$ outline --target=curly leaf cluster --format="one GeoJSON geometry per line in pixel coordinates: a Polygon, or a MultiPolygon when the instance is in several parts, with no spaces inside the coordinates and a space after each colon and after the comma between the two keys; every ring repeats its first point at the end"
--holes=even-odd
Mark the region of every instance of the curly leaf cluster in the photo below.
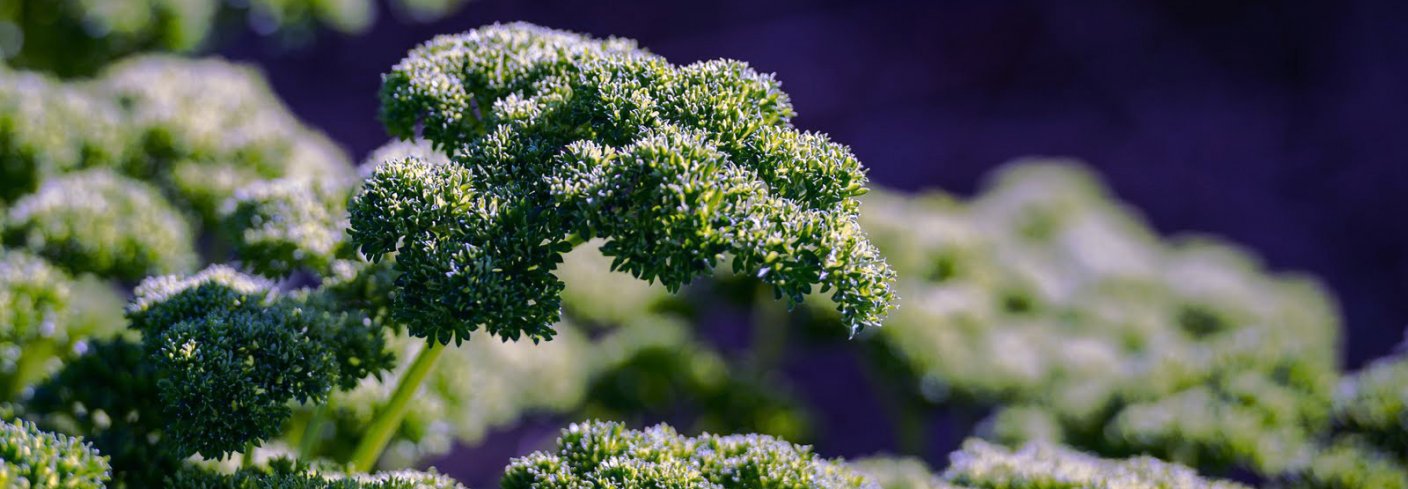
{"type": "Polygon", "coordinates": [[[146,337],[160,336],[168,328],[188,318],[207,313],[227,313],[244,307],[248,301],[262,302],[266,300],[273,286],[273,282],[243,274],[232,268],[221,265],[214,265],[191,276],[171,275],[150,277],[142,281],[134,290],[134,298],[128,307],[127,314],[132,328],[143,332],[146,337]]]}
{"type": "Polygon", "coordinates": [[[538,452],[513,460],[507,468],[501,484],[504,489],[603,487],[653,487],[719,489],[742,489],[763,487],[781,489],[874,488],[865,479],[841,464],[820,458],[808,448],[763,435],[746,435],[685,437],[663,424],[641,431],[631,430],[616,422],[589,422],[573,425],[563,431],[555,452],[538,452]]]}
{"type": "Polygon", "coordinates": [[[163,486],[172,489],[467,489],[463,485],[446,476],[436,473],[405,470],[370,474],[348,475],[330,471],[321,471],[303,464],[284,459],[275,459],[267,467],[242,469],[232,474],[222,473],[189,466],[165,479],[163,486]]]}
{"type": "Polygon", "coordinates": [[[503,338],[550,338],[559,313],[561,283],[552,273],[573,240],[600,236],[615,268],[676,290],[730,256],[735,269],[757,275],[794,303],[816,286],[831,293],[847,324],[857,329],[878,324],[893,300],[893,273],[857,225],[857,196],[865,192],[866,174],[848,149],[820,135],[799,132],[790,125],[791,105],[776,80],[735,61],[712,61],[677,67],[620,39],[600,40],[525,24],[493,25],[459,35],[439,37],[415,49],[384,78],[381,117],[390,132],[405,139],[419,134],[453,155],[447,164],[412,158],[390,161],[375,170],[351,205],[351,238],[374,260],[396,251],[400,276],[396,312],[415,334],[441,341],[462,340],[481,327],[503,338]]]}
{"type": "Polygon", "coordinates": [[[359,316],[305,307],[301,302],[269,293],[267,284],[222,266],[214,266],[192,277],[163,277],[151,279],[139,286],[129,314],[133,327],[142,331],[144,343],[157,372],[158,390],[170,421],[169,434],[178,451],[216,457],[276,435],[291,412],[289,401],[323,400],[333,387],[349,389],[365,376],[378,373],[390,366],[391,356],[385,352],[381,331],[359,316]]]}
{"type": "Polygon", "coordinates": [[[80,439],[64,435],[44,432],[28,421],[0,421],[0,487],[46,489],[52,488],[93,489],[102,489],[109,475],[109,468],[106,457],[100,455],[80,439]]]}
{"type": "Polygon", "coordinates": [[[178,211],[170,206],[155,187],[105,170],[90,170],[62,176],[46,182],[37,192],[20,199],[9,209],[4,222],[3,240],[11,246],[24,247],[72,271],[85,271],[100,275],[136,281],[148,275],[187,272],[198,262],[191,228],[178,211]]]}
{"type": "Polygon", "coordinates": [[[956,402],[998,410],[982,427],[988,436],[1014,445],[1031,440],[1058,441],[1109,456],[1149,454],[1209,470],[1237,466],[1271,477],[1309,454],[1310,444],[1327,425],[1337,371],[1338,318],[1333,301],[1317,284],[1303,278],[1269,273],[1241,249],[1205,238],[1164,240],[1109,194],[1092,175],[1070,162],[1024,161],[998,172],[989,186],[970,201],[939,194],[908,198],[876,193],[868,196],[862,223],[903,278],[897,286],[909,300],[877,333],[885,358],[897,360],[894,370],[909,377],[917,403],[956,402]]]}

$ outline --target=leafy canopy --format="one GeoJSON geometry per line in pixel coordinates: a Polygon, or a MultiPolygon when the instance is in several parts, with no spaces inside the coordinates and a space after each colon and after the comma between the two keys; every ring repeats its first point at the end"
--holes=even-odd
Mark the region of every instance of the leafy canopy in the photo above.
{"type": "Polygon", "coordinates": [[[876,326],[892,305],[894,274],[858,226],[858,196],[867,191],[865,171],[848,149],[822,135],[800,132],[791,126],[792,106],[776,80],[737,61],[715,60],[678,67],[621,39],[601,40],[521,23],[489,26],[458,35],[439,37],[415,49],[383,79],[381,118],[391,132],[402,139],[421,135],[452,157],[447,164],[412,158],[389,161],[374,171],[350,206],[351,237],[372,260],[395,252],[399,277],[394,313],[414,334],[444,343],[463,340],[480,327],[503,338],[549,339],[559,315],[562,283],[553,273],[563,254],[582,239],[603,238],[602,252],[613,259],[612,267],[675,289],[708,272],[727,255],[735,270],[756,275],[795,304],[816,285],[829,292],[849,327],[876,326]]]}

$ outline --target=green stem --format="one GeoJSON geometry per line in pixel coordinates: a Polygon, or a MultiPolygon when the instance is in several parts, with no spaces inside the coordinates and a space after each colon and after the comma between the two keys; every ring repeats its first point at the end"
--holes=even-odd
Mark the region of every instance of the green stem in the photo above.
{"type": "Polygon", "coordinates": [[[241,467],[244,468],[250,468],[254,466],[254,445],[252,442],[246,444],[245,448],[242,454],[241,467]]]}
{"type": "Polygon", "coordinates": [[[301,435],[299,438],[298,455],[300,459],[306,459],[310,457],[317,444],[321,439],[321,433],[324,425],[328,419],[328,415],[331,410],[332,399],[330,398],[327,402],[317,407],[310,418],[307,422],[301,435]]]}
{"type": "Polygon", "coordinates": [[[422,349],[398,383],[386,406],[375,418],[356,447],[352,459],[354,469],[363,472],[371,471],[394,434],[399,428],[405,416],[411,400],[432,369],[446,347],[437,341],[431,340],[426,348],[422,349]]]}

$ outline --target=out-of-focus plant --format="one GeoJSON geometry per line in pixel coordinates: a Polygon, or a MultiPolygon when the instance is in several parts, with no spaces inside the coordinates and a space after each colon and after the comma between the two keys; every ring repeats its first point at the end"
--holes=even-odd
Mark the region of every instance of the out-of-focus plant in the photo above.
{"type": "Polygon", "coordinates": [[[1021,162],[999,173],[986,190],[967,202],[936,193],[912,198],[874,193],[867,201],[861,221],[899,272],[903,305],[874,337],[883,347],[876,357],[907,378],[917,404],[953,403],[997,410],[982,426],[985,435],[1014,445],[1031,439],[1061,442],[1108,455],[1149,454],[1207,469],[1242,466],[1264,475],[1278,474],[1307,452],[1316,434],[1326,425],[1336,375],[1337,317],[1333,303],[1316,283],[1302,277],[1270,275],[1239,249],[1204,238],[1162,241],[1133,213],[1113,200],[1092,176],[1071,163],[1021,162]]]}
{"type": "Polygon", "coordinates": [[[0,249],[0,401],[17,399],[27,387],[51,374],[61,362],[76,355],[82,347],[82,340],[91,336],[105,335],[121,328],[121,323],[113,321],[113,316],[120,315],[121,299],[102,284],[90,278],[75,279],[42,259],[24,252],[0,249]]]}
{"type": "MultiPolygon", "coordinates": [[[[0,62],[13,66],[49,72],[67,77],[93,74],[108,64],[123,57],[146,52],[188,53],[206,48],[212,38],[218,37],[222,19],[236,19],[258,34],[275,37],[288,44],[299,43],[316,35],[316,31],[324,27],[346,34],[364,33],[375,21],[378,7],[376,0],[12,0],[0,5],[0,62]]],[[[464,4],[465,0],[388,0],[398,13],[417,21],[428,22],[451,14],[464,4]]]]}
{"type": "Polygon", "coordinates": [[[1334,418],[1337,432],[1358,436],[1392,454],[1402,457],[1408,457],[1408,353],[1378,360],[1343,381],[1335,397],[1334,418]]]}
{"type": "Polygon", "coordinates": [[[1298,464],[1295,470],[1281,481],[1284,486],[1312,489],[1329,489],[1408,488],[1408,355],[1400,353],[1374,362],[1342,380],[1334,399],[1333,428],[1314,455],[1298,464]]]}
{"type": "Polygon", "coordinates": [[[898,457],[872,456],[847,462],[850,467],[872,481],[881,489],[947,489],[952,487],[935,475],[926,463],[914,457],[898,457]]]}
{"type": "Polygon", "coordinates": [[[91,74],[108,62],[123,56],[144,51],[186,52],[196,48],[202,43],[214,21],[220,0],[12,0],[0,6],[0,27],[5,31],[5,41],[0,46],[2,61],[9,65],[51,72],[64,76],[91,74]]]}
{"type": "Polygon", "coordinates": [[[0,201],[12,201],[21,195],[32,192],[44,181],[56,175],[89,167],[108,167],[120,165],[127,157],[127,149],[132,146],[132,137],[123,121],[124,115],[117,105],[93,94],[85,85],[60,83],[47,76],[30,72],[14,71],[0,67],[0,201]]]}
{"type": "Polygon", "coordinates": [[[283,277],[299,270],[311,270],[328,274],[343,245],[343,231],[346,226],[346,186],[319,180],[289,178],[280,180],[262,181],[237,189],[221,210],[221,225],[233,247],[234,253],[246,267],[270,277],[283,277]]]}
{"type": "Polygon", "coordinates": [[[1401,489],[1408,487],[1408,468],[1400,455],[1394,454],[1354,436],[1341,436],[1321,447],[1307,460],[1303,461],[1287,474],[1275,481],[1275,486],[1306,489],[1401,489]]]}
{"type": "Polygon", "coordinates": [[[85,168],[102,167],[157,185],[174,204],[191,209],[202,224],[214,223],[223,204],[237,189],[255,182],[283,178],[316,179],[323,185],[347,187],[349,161],[335,145],[299,122],[272,93],[260,74],[251,68],[216,60],[186,60],[162,57],[145,57],[123,61],[91,81],[67,83],[31,73],[0,71],[0,88],[0,176],[0,198],[11,200],[34,191],[53,177],[85,168]]]}
{"type": "Polygon", "coordinates": [[[35,193],[22,197],[10,208],[4,222],[4,243],[17,248],[26,248],[73,272],[88,272],[101,276],[137,281],[147,275],[187,272],[198,262],[192,230],[182,215],[166,201],[156,188],[146,183],[118,175],[106,169],[96,169],[61,176],[48,181],[35,193]]]}
{"type": "Polygon", "coordinates": [[[871,458],[850,463],[855,469],[875,481],[883,489],[1042,489],[1046,488],[1197,489],[1247,489],[1242,484],[1202,478],[1191,468],[1145,456],[1127,459],[1104,459],[1065,447],[1044,442],[1033,442],[1015,450],[972,438],[963,444],[962,449],[949,455],[950,466],[939,475],[930,475],[924,464],[912,459],[871,458]]]}
{"type": "Polygon", "coordinates": [[[336,470],[323,470],[285,458],[271,460],[266,466],[240,468],[232,474],[186,467],[162,481],[163,487],[174,489],[467,489],[463,485],[448,477],[432,471],[426,472],[407,470],[350,475],[336,470]]]}
{"type": "Polygon", "coordinates": [[[715,489],[771,488],[814,489],[873,488],[873,484],[843,464],[821,458],[807,448],[768,436],[750,435],[685,437],[665,424],[639,431],[629,430],[619,423],[593,422],[573,425],[563,431],[555,450],[538,452],[513,460],[506,469],[500,486],[506,489],[562,489],[584,487],[657,487],[715,489]]]}
{"type": "Polygon", "coordinates": [[[126,108],[127,125],[137,130],[132,156],[124,166],[124,172],[159,184],[180,203],[193,208],[205,224],[214,222],[222,205],[239,188],[260,181],[281,178],[317,179],[321,185],[347,186],[348,158],[325,137],[301,124],[273,94],[261,75],[252,68],[211,59],[194,61],[163,57],[144,57],[125,61],[107,70],[94,87],[94,91],[126,108]]]}

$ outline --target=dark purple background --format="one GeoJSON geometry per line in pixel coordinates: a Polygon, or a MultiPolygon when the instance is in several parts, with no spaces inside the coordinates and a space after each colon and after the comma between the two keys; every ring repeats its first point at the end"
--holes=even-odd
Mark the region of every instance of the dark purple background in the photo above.
{"type": "MultiPolygon", "coordinates": [[[[796,104],[798,127],[825,132],[852,146],[879,185],[908,189],[935,187],[970,194],[993,166],[1023,155],[1062,155],[1083,158],[1102,172],[1119,196],[1141,209],[1161,232],[1197,231],[1221,235],[1255,249],[1275,269],[1306,271],[1323,278],[1340,298],[1347,322],[1345,364],[1351,368],[1391,351],[1408,323],[1408,141],[1408,25],[1402,2],[1187,1],[987,2],[816,1],[717,0],[704,2],[480,1],[437,24],[401,23],[389,13],[366,35],[348,38],[329,34],[303,49],[286,50],[247,34],[225,42],[224,55],[262,64],[280,95],[303,117],[360,157],[387,139],[376,120],[378,76],[415,45],[435,34],[461,31],[495,21],[523,20],[592,34],[626,36],[678,63],[721,57],[744,59],[762,71],[776,72],[796,104]]],[[[864,381],[845,352],[821,351],[806,359],[823,372],[797,379],[806,398],[819,404],[820,423],[830,429],[816,444],[827,455],[858,455],[894,446],[875,401],[864,399],[864,381]]],[[[489,481],[461,457],[440,462],[442,468],[477,481],[489,481]]]]}

